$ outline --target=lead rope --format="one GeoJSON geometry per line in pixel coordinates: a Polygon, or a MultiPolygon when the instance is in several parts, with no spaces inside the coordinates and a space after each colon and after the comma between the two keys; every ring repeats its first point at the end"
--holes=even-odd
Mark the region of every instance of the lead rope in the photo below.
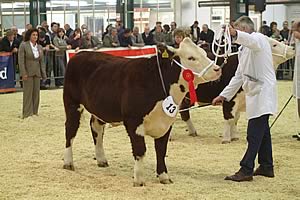
{"type": "Polygon", "coordinates": [[[163,77],[160,64],[159,60],[159,56],[158,51],[156,48],[157,54],[156,56],[157,60],[157,64],[159,73],[162,86],[166,97],[168,97],[168,93],[167,93],[163,77]]]}
{"type": "Polygon", "coordinates": [[[218,58],[223,57],[224,59],[224,63],[226,64],[228,57],[232,56],[231,55],[232,49],[231,50],[232,44],[231,37],[229,29],[229,25],[222,25],[219,29],[215,35],[212,45],[212,51],[215,56],[216,56],[215,60],[215,64],[218,58]],[[224,52],[223,54],[219,54],[220,48],[222,47],[224,48],[224,52]],[[217,47],[217,52],[215,51],[215,47],[217,47]],[[224,44],[221,43],[224,42],[224,44]]]}

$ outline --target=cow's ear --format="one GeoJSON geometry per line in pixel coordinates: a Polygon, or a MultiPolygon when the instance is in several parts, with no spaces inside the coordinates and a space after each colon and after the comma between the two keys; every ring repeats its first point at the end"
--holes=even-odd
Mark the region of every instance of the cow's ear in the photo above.
{"type": "Polygon", "coordinates": [[[159,54],[161,54],[161,57],[165,59],[172,59],[174,57],[175,53],[176,50],[172,47],[161,44],[157,45],[157,46],[159,54]]]}

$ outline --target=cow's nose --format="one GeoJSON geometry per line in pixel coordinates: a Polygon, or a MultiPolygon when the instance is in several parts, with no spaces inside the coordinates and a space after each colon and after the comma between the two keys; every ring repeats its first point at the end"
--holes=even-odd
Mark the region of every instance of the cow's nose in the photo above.
{"type": "Polygon", "coordinates": [[[220,68],[215,68],[214,71],[216,72],[218,72],[222,69],[220,68]]]}

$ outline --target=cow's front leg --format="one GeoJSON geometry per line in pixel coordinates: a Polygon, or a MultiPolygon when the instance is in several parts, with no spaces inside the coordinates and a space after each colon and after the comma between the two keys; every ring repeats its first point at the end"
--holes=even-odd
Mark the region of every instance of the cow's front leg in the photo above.
{"type": "Polygon", "coordinates": [[[235,141],[239,140],[239,133],[237,129],[237,123],[240,117],[240,113],[238,110],[235,114],[234,119],[234,124],[232,124],[231,131],[231,141],[235,141]]]}
{"type": "Polygon", "coordinates": [[[143,160],[145,156],[146,148],[144,137],[144,135],[143,128],[140,127],[144,126],[141,124],[138,129],[139,129],[137,132],[137,123],[130,121],[126,121],[128,122],[124,122],[125,125],[130,138],[132,147],[133,155],[135,160],[134,169],[134,186],[143,186],[145,185],[144,176],[144,169],[143,160]]]}
{"type": "Polygon", "coordinates": [[[157,172],[159,179],[160,183],[164,184],[168,184],[173,183],[168,174],[167,169],[165,162],[165,158],[167,149],[168,140],[172,127],[170,127],[170,128],[164,136],[155,140],[155,146],[157,162],[157,172]]]}
{"type": "Polygon", "coordinates": [[[197,132],[191,120],[191,119],[190,115],[189,110],[188,110],[184,110],[187,109],[190,108],[190,100],[186,98],[182,101],[182,102],[180,106],[180,110],[182,110],[186,111],[181,111],[180,114],[182,120],[186,122],[188,130],[190,136],[197,136],[197,132]]]}

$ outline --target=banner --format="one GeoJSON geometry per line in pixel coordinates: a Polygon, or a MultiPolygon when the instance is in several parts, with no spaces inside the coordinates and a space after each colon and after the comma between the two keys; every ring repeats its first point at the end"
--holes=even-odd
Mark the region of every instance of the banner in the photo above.
{"type": "Polygon", "coordinates": [[[67,50],[66,52],[67,58],[67,62],[68,62],[70,58],[74,56],[75,54],[80,52],[83,51],[88,51],[101,52],[112,55],[117,56],[129,58],[149,57],[151,57],[157,55],[157,50],[156,46],[147,46],[143,47],[134,47],[128,48],[128,47],[108,48],[103,48],[96,50],[88,49],[80,50],[76,52],[74,51],[76,50],[67,50]]]}
{"type": "Polygon", "coordinates": [[[11,53],[3,52],[2,54],[0,51],[0,93],[9,92],[13,92],[17,89],[15,89],[14,72],[13,61],[13,57],[11,53]]]}

